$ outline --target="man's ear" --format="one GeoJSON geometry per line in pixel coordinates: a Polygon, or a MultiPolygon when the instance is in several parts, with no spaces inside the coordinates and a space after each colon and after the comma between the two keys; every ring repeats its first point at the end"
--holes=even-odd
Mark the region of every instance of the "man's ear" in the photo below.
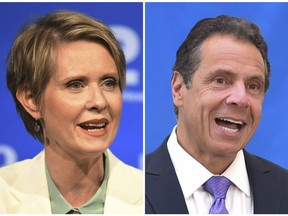
{"type": "Polygon", "coordinates": [[[185,86],[182,75],[178,72],[176,71],[175,70],[172,78],[171,85],[173,100],[175,106],[179,107],[183,105],[183,88],[185,88],[185,86]]]}
{"type": "Polygon", "coordinates": [[[36,105],[34,97],[32,97],[31,91],[20,90],[18,89],[16,93],[16,96],[18,100],[22,105],[27,112],[34,118],[36,119],[40,119],[41,118],[41,114],[39,110],[39,107],[36,105]]]}

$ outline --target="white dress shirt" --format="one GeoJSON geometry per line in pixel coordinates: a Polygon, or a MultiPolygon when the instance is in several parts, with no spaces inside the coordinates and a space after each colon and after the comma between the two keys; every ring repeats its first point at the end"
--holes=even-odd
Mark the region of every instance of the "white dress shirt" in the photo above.
{"type": "MultiPolygon", "coordinates": [[[[168,150],[178,178],[185,199],[189,214],[208,214],[211,206],[214,200],[213,196],[203,189],[202,186],[213,174],[209,171],[201,164],[191,156],[177,143],[176,130],[177,124],[173,129],[167,143],[168,150]]],[[[253,214],[253,199],[245,163],[243,151],[241,149],[238,153],[234,161],[225,171],[222,175],[229,179],[233,183],[227,191],[226,200],[226,208],[230,214],[253,214]]]]}

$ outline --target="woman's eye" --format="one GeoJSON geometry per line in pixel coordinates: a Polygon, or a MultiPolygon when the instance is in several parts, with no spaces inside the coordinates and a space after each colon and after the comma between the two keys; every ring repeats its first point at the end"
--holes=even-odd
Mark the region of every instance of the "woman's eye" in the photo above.
{"type": "Polygon", "coordinates": [[[76,80],[78,81],[73,81],[69,82],[66,86],[67,86],[67,88],[75,89],[79,89],[83,87],[84,87],[84,85],[82,81],[80,81],[76,80]]]}
{"type": "Polygon", "coordinates": [[[104,85],[109,88],[114,88],[116,86],[117,82],[113,79],[107,79],[106,81],[105,79],[104,85]]]}

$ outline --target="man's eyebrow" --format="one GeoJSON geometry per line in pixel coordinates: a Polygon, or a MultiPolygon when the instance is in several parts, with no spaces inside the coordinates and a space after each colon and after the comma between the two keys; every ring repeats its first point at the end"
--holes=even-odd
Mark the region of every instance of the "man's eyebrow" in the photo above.
{"type": "MultiPolygon", "coordinates": [[[[219,75],[222,75],[231,77],[236,78],[238,75],[239,74],[226,69],[218,69],[214,71],[213,71],[209,74],[207,74],[207,77],[211,77],[219,75]]],[[[265,77],[264,75],[256,74],[258,75],[253,74],[255,75],[249,76],[249,79],[254,80],[258,80],[264,82],[265,82],[265,77]]]]}
{"type": "Polygon", "coordinates": [[[254,75],[249,78],[252,80],[258,80],[264,83],[265,83],[265,75],[264,77],[260,75],[254,75]]]}
{"type": "Polygon", "coordinates": [[[237,77],[237,73],[235,73],[229,70],[225,69],[217,69],[217,70],[210,72],[212,73],[207,74],[207,77],[214,77],[220,75],[222,75],[231,77],[235,78],[233,77],[237,77]]]}

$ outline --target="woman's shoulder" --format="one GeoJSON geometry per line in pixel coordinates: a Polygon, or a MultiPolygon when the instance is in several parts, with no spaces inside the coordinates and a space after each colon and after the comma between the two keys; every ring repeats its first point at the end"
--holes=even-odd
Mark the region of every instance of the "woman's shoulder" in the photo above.
{"type": "Polygon", "coordinates": [[[115,180],[115,183],[123,186],[125,185],[128,187],[142,188],[143,184],[143,171],[125,163],[119,159],[110,151],[108,151],[109,167],[109,175],[110,183],[112,179],[115,180]]]}
{"type": "Polygon", "coordinates": [[[138,176],[142,178],[143,176],[143,171],[139,169],[125,163],[117,157],[108,149],[107,152],[109,163],[109,169],[112,170],[117,169],[122,172],[129,173],[134,174],[132,175],[138,176]]]}
{"type": "Polygon", "coordinates": [[[109,177],[107,191],[107,197],[113,197],[113,200],[121,200],[121,203],[125,202],[129,204],[130,206],[134,206],[137,210],[137,212],[142,212],[143,202],[143,194],[144,180],[143,171],[127,164],[126,164],[115,156],[112,152],[108,150],[109,168],[109,177]]]}
{"type": "Polygon", "coordinates": [[[6,182],[10,182],[14,179],[16,178],[23,173],[26,175],[30,175],[32,171],[33,172],[37,171],[37,168],[35,171],[35,167],[40,167],[42,163],[44,160],[44,153],[42,152],[38,154],[38,155],[31,159],[27,159],[13,163],[11,164],[0,168],[0,175],[6,182]]]}

